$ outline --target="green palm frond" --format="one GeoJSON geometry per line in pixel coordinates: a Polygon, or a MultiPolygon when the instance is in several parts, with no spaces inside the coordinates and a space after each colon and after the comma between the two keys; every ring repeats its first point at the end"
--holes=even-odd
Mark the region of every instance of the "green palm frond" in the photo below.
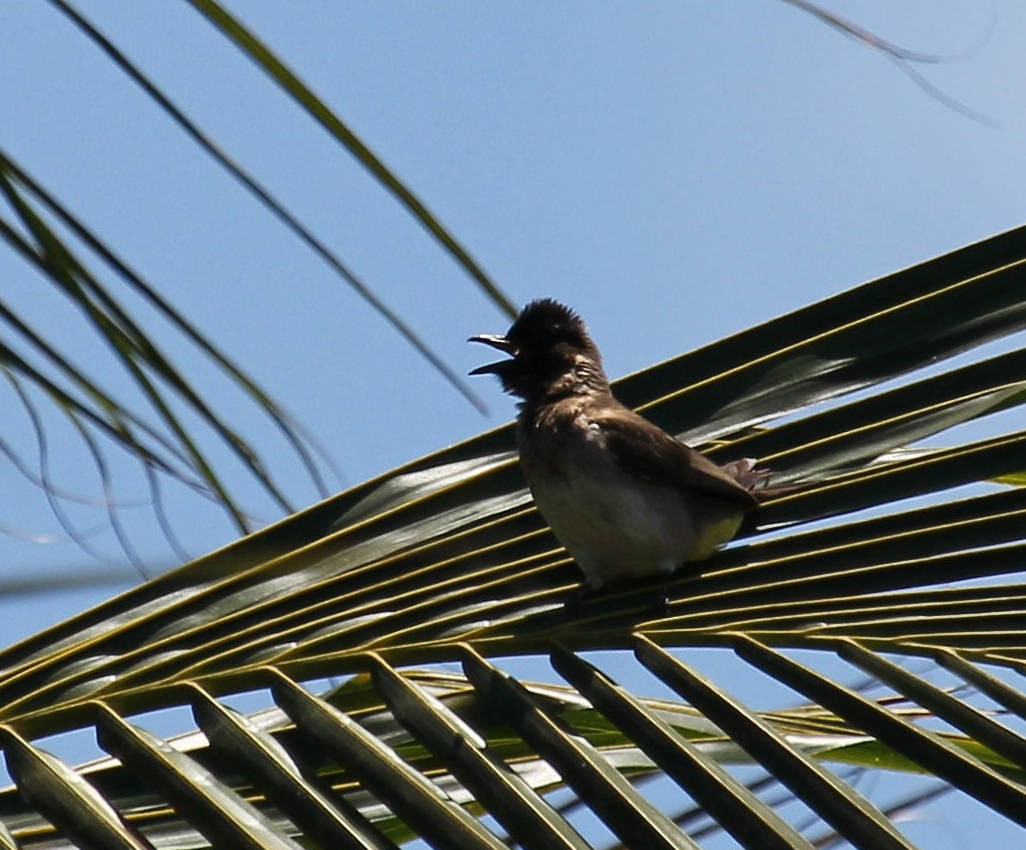
{"type": "Polygon", "coordinates": [[[368,171],[380,185],[393,195],[439,244],[464,270],[490,300],[512,319],[518,309],[466,249],[448,230],[413,191],[396,176],[374,152],[264,43],[222,5],[211,0],[189,0],[192,6],[233,43],[299,106],[318,123],[368,171]]]}
{"type": "MultiPolygon", "coordinates": [[[[161,295],[161,287],[134,268],[104,235],[94,231],[5,150],[0,150],[0,240],[40,284],[48,285],[76,309],[83,322],[82,333],[102,342],[105,353],[89,369],[67,354],[42,323],[22,315],[9,299],[0,301],[0,365],[41,444],[47,435],[31,408],[34,399],[60,412],[71,432],[80,435],[88,462],[96,468],[105,492],[93,500],[106,514],[126,554],[142,566],[116,515],[118,502],[106,450],[114,445],[138,461],[156,516],[177,556],[186,559],[165,513],[162,482],[174,482],[221,507],[238,533],[257,526],[224,474],[221,451],[252,477],[278,513],[292,513],[296,506],[271,466],[216,400],[203,394],[158,343],[132,307],[141,304],[192,351],[211,364],[276,429],[288,453],[302,466],[320,497],[330,491],[324,480],[329,461],[305,432],[244,369],[161,295]],[[104,370],[127,374],[136,398],[125,398],[99,376],[104,370]]],[[[50,5],[137,85],[198,148],[210,156],[264,208],[362,298],[469,401],[482,410],[480,399],[400,314],[385,303],[365,281],[263,184],[223,149],[72,3],[52,0],[50,5]]],[[[502,311],[512,312],[510,301],[425,205],[273,52],[215,2],[194,3],[198,10],[290,94],[297,106],[323,125],[385,190],[396,197],[502,311]]],[[[44,494],[68,533],[89,552],[89,545],[61,516],[59,483],[23,475],[44,494]]],[[[18,470],[31,466],[4,444],[0,450],[18,470]]],[[[38,466],[47,465],[42,450],[38,466]]]]}
{"type": "MultiPolygon", "coordinates": [[[[145,92],[172,121],[203,151],[211,157],[260,204],[380,315],[463,396],[480,410],[485,408],[466,384],[401,315],[385,303],[366,282],[284,204],[268,187],[236,161],[191,119],[134,63],[93,25],[78,9],[63,0],[50,0],[51,4],[64,15],[124,73],[145,92]]],[[[211,2],[195,2],[194,6],[231,40],[260,68],[285,89],[299,106],[327,129],[329,133],[373,175],[380,185],[399,199],[410,212],[470,276],[493,302],[508,315],[514,311],[509,299],[405,184],[389,170],[365,143],[342,122],[294,73],[222,6],[211,2]]]]}
{"type": "Polygon", "coordinates": [[[1019,331],[1026,323],[1026,229],[1019,229],[887,277],[626,378],[618,394],[668,430],[705,443],[720,460],[756,455],[794,489],[764,504],[737,543],[659,588],[641,587],[581,600],[577,572],[533,508],[516,465],[509,426],[489,432],[347,491],[18,644],[0,654],[0,715],[9,767],[29,805],[0,794],[0,818],[21,842],[50,835],[48,821],[82,843],[99,845],[112,830],[131,846],[140,834],[159,845],[266,846],[290,846],[296,835],[332,846],[380,847],[418,835],[438,847],[505,846],[477,817],[486,811],[524,846],[589,846],[544,795],[566,786],[628,847],[692,847],[696,843],[631,780],[666,775],[745,847],[810,847],[810,840],[727,768],[736,762],[759,766],[855,847],[912,847],[881,809],[826,765],[830,762],[933,776],[1026,827],[1026,742],[999,713],[894,661],[923,657],[1006,712],[1026,718],[1026,695],[999,672],[1025,662],[1023,490],[999,485],[1026,469],[1026,436],[1018,432],[912,451],[909,444],[1023,403],[1023,352],[1014,349],[946,370],[943,361],[1019,331]],[[677,651],[707,646],[731,651],[748,670],[802,693],[810,704],[769,711],[749,706],[677,651]],[[41,737],[74,728],[93,728],[110,759],[74,771],[34,743],[41,737]],[[189,704],[204,735],[163,742],[132,718],[144,711],[189,704]],[[796,649],[848,663],[891,687],[893,696],[871,697],[793,654],[796,649]],[[496,659],[520,655],[545,655],[570,688],[517,681],[496,659]],[[680,699],[646,700],[612,681],[645,668],[680,699]],[[243,718],[223,706],[233,694],[269,691],[271,707],[243,718]],[[353,677],[316,697],[302,683],[329,676],[353,677]],[[633,652],[634,669],[620,653],[615,664],[581,654],[599,649],[633,652]],[[404,667],[458,661],[463,674],[404,667]],[[946,491],[976,485],[952,501],[946,491]]]}
{"type": "Polygon", "coordinates": [[[237,385],[257,408],[274,422],[286,441],[318,485],[324,487],[309,444],[292,421],[247,374],[159,295],[158,291],[116,255],[16,163],[0,151],[0,192],[11,208],[16,221],[10,223],[0,218],[0,237],[75,306],[85,318],[88,330],[107,342],[117,366],[129,374],[143,401],[157,417],[155,422],[107,390],[94,376],[62,354],[57,346],[12,309],[0,303],[0,319],[5,339],[0,345],[0,365],[10,378],[39,392],[77,428],[92,430],[132,454],[148,472],[166,475],[221,504],[241,531],[250,528],[244,510],[236,503],[206,451],[184,423],[177,403],[183,403],[245,466],[280,507],[289,511],[293,507],[252,446],[204,399],[132,316],[115,290],[90,269],[91,260],[99,259],[134,296],[139,296],[237,385]],[[74,233],[88,255],[88,260],[49,221],[54,219],[74,233]]]}

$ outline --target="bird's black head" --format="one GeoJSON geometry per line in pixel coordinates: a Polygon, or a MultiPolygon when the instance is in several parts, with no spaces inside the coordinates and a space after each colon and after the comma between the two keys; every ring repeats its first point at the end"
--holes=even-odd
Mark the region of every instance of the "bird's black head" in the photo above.
{"type": "Polygon", "coordinates": [[[470,374],[496,374],[500,379],[505,391],[532,402],[574,393],[608,389],[608,383],[602,367],[601,356],[579,316],[566,306],[551,299],[541,299],[530,302],[522,311],[504,336],[488,334],[471,337],[470,341],[485,343],[508,354],[510,358],[476,368],[470,374]]]}

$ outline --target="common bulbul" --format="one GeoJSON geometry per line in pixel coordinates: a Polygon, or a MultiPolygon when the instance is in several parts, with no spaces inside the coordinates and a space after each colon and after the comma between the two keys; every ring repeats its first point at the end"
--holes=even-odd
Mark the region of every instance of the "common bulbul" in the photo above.
{"type": "Polygon", "coordinates": [[[526,305],[505,335],[484,334],[469,338],[504,352],[508,358],[476,368],[470,374],[495,374],[506,392],[520,398],[517,435],[521,466],[541,515],[584,573],[587,584],[593,589],[668,574],[685,564],[705,558],[735,535],[745,515],[759,504],[753,489],[765,475],[749,458],[721,467],[620,403],[612,394],[599,351],[578,314],[552,299],[540,299],[526,305]]]}

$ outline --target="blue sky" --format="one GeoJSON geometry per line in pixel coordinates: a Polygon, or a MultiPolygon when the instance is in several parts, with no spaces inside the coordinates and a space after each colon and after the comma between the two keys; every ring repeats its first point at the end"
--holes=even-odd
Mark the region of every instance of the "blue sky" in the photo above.
{"type": "MultiPolygon", "coordinates": [[[[1026,221],[1025,7],[1015,0],[823,3],[894,43],[951,59],[915,68],[941,91],[994,121],[977,122],[925,93],[896,64],[780,0],[654,2],[647,4],[337,2],[228,3],[430,207],[518,304],[545,295],[567,301],[587,319],[613,377],[633,371],[871,279],[1026,221]]],[[[484,418],[460,397],[322,263],[259,207],[48,3],[5,5],[0,70],[0,144],[284,403],[328,447],[349,485],[508,420],[513,405],[489,379],[473,383],[491,411],[484,418]]],[[[218,142],[262,180],[462,374],[480,362],[482,351],[464,343],[471,333],[504,329],[508,322],[394,200],[184,2],[81,0],[78,7],[218,142]]],[[[131,399],[131,392],[79,319],[8,251],[0,253],[5,296],[56,338],[68,354],[131,399]]],[[[318,498],[271,430],[152,315],[147,324],[255,442],[301,506],[318,498]]],[[[110,595],[111,585],[38,597],[9,593],[0,639],[9,642],[110,595]]],[[[75,545],[0,538],[9,580],[96,566],[75,545]]],[[[170,488],[169,509],[183,544],[195,555],[233,538],[223,516],[170,488]]],[[[2,522],[23,532],[60,535],[46,501],[0,464],[0,487],[13,495],[2,522]]],[[[54,418],[49,433],[55,478],[78,492],[98,493],[77,439],[54,418]]],[[[156,570],[175,563],[146,506],[126,509],[139,553],[156,570]]],[[[259,518],[274,519],[271,506],[235,474],[238,491],[259,518]]],[[[89,536],[115,565],[124,560],[107,531],[89,536]]],[[[21,416],[10,437],[30,459],[34,441],[21,416]]],[[[130,468],[119,469],[125,500],[146,495],[130,468]]],[[[938,829],[919,838],[927,846],[959,846],[952,833],[938,829]]],[[[102,525],[102,514],[71,510],[84,529],[102,525]]]]}

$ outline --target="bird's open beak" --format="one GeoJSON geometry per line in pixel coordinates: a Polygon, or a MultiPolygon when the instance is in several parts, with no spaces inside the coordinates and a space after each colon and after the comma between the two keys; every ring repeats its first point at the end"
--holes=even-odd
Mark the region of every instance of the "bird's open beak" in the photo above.
{"type": "MultiPolygon", "coordinates": [[[[494,334],[481,334],[469,338],[468,341],[473,342],[483,343],[512,356],[516,355],[516,347],[505,336],[494,334]]],[[[496,374],[503,370],[511,361],[506,359],[478,367],[469,372],[469,375],[496,374]]]]}

